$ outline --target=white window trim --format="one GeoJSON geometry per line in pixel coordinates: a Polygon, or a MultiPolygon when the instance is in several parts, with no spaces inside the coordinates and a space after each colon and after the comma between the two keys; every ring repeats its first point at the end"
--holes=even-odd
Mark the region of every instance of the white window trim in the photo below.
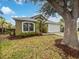
{"type": "Polygon", "coordinates": [[[35,32],[35,24],[34,22],[22,22],[22,32],[35,32]],[[23,28],[23,24],[25,23],[32,23],[34,26],[33,27],[33,31],[24,31],[23,28]]]}

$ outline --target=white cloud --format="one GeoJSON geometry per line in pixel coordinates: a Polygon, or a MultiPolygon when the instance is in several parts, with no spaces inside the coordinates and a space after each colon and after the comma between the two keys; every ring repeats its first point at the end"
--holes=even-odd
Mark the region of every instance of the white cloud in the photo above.
{"type": "Polygon", "coordinates": [[[21,3],[22,5],[24,1],[25,3],[25,0],[14,0],[16,3],[21,5],[21,3]]]}
{"type": "Polygon", "coordinates": [[[4,14],[15,14],[15,12],[11,9],[8,7],[3,6],[1,9],[1,10],[3,13],[4,14]]]}

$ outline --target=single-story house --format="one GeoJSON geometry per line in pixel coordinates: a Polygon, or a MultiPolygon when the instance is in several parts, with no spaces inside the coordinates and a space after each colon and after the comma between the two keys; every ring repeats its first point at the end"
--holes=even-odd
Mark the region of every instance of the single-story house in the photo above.
{"type": "Polygon", "coordinates": [[[15,32],[17,35],[21,33],[30,32],[35,32],[39,33],[40,32],[44,33],[51,32],[49,33],[54,32],[60,32],[60,24],[52,21],[47,20],[44,16],[40,15],[35,15],[37,16],[29,17],[13,17],[14,21],[15,19],[16,24],[15,27],[16,25],[15,32]]]}

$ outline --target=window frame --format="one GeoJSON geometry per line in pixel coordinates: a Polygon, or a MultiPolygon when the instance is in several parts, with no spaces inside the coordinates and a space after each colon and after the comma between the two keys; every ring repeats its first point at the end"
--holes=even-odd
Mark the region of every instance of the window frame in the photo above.
{"type": "Polygon", "coordinates": [[[22,22],[22,32],[35,32],[35,23],[33,22],[22,22]],[[28,23],[26,24],[32,23],[33,25],[33,31],[29,31],[29,25],[28,27],[28,31],[24,31],[24,25],[23,27],[24,23],[28,23]]]}

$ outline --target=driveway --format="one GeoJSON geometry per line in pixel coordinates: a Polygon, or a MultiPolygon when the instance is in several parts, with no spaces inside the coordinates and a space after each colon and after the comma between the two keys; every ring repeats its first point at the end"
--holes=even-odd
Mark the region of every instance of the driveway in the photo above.
{"type": "MultiPolygon", "coordinates": [[[[53,33],[60,36],[64,36],[64,33],[60,32],[58,33],[53,33]]],[[[78,42],[79,40],[79,31],[78,33],[78,42]]]]}
{"type": "Polygon", "coordinates": [[[10,35],[7,34],[0,34],[0,39],[5,39],[10,35]]]}
{"type": "Polygon", "coordinates": [[[60,36],[64,36],[64,33],[60,32],[56,33],[53,33],[60,36]]]}

